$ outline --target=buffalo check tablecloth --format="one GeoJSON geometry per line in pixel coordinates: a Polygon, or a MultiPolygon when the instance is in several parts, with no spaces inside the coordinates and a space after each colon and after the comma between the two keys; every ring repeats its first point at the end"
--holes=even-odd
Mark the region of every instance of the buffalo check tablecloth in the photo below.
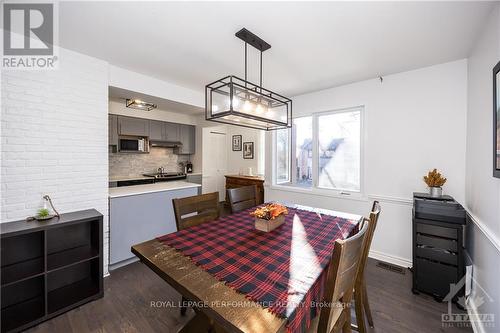
{"type": "Polygon", "coordinates": [[[328,263],[331,258],[335,240],[347,238],[357,227],[362,217],[359,216],[295,205],[287,205],[289,212],[283,225],[268,233],[256,230],[254,226],[254,218],[249,215],[253,208],[173,233],[158,237],[161,242],[178,250],[184,255],[189,257],[193,262],[245,296],[250,300],[259,303],[276,315],[287,319],[287,332],[303,332],[308,328],[319,307],[313,305],[321,301],[328,263]]]}

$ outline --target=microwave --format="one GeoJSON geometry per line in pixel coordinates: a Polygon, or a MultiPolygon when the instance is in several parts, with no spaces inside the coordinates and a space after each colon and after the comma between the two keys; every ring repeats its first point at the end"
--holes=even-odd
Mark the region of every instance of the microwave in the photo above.
{"type": "Polygon", "coordinates": [[[146,138],[138,137],[137,138],[131,137],[120,137],[119,140],[119,151],[122,152],[147,152],[148,150],[148,145],[147,140],[146,138]]]}

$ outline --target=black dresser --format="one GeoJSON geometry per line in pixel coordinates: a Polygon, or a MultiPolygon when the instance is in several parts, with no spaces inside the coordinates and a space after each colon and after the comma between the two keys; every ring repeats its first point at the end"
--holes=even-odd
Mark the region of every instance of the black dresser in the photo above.
{"type": "MultiPolygon", "coordinates": [[[[450,292],[450,283],[457,283],[465,275],[464,260],[464,235],[466,216],[464,208],[450,196],[443,196],[439,198],[432,198],[428,193],[413,193],[413,285],[412,290],[416,295],[420,292],[432,295],[437,301],[441,301],[450,292]]],[[[452,300],[456,301],[458,297],[463,295],[464,290],[459,291],[452,300]]]]}
{"type": "Polygon", "coordinates": [[[19,221],[0,224],[1,236],[1,332],[18,332],[95,299],[103,297],[103,216],[97,211],[92,209],[70,213],[61,214],[60,218],[55,218],[45,221],[19,221]]]}

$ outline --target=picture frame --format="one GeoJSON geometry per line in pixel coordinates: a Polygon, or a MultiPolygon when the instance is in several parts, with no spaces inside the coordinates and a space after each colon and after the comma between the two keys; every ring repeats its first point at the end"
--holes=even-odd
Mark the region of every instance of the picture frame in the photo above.
{"type": "Polygon", "coordinates": [[[254,157],[254,142],[243,142],[243,159],[253,159],[254,157]]]}
{"type": "Polygon", "coordinates": [[[232,138],[232,151],[241,151],[242,149],[242,135],[233,135],[232,138]]]}
{"type": "Polygon", "coordinates": [[[493,177],[500,178],[500,63],[499,61],[493,69],[493,177]]]}

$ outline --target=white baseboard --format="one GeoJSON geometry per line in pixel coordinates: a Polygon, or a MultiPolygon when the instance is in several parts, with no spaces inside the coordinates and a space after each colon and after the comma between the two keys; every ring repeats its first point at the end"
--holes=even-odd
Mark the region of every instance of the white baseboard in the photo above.
{"type": "Polygon", "coordinates": [[[412,261],[407,259],[396,256],[391,255],[377,251],[373,250],[370,250],[369,255],[369,257],[378,260],[393,264],[398,266],[405,267],[412,267],[412,261]]]}
{"type": "MultiPolygon", "coordinates": [[[[477,307],[472,298],[470,298],[468,303],[467,310],[468,316],[472,317],[479,312],[478,311],[477,307]]],[[[486,333],[485,329],[480,321],[471,321],[471,325],[474,333],[486,333]]]]}

